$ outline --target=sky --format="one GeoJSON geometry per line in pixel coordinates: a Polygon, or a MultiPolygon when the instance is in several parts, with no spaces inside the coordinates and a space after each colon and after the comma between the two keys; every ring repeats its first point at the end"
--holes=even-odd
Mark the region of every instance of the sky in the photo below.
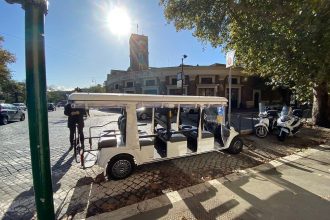
{"type": "MultiPolygon", "coordinates": [[[[47,86],[62,89],[81,88],[103,83],[112,69],[125,70],[129,67],[129,39],[130,33],[136,33],[148,36],[149,42],[149,67],[158,67],[177,66],[181,64],[181,58],[184,53],[188,56],[183,63],[190,65],[210,65],[216,63],[225,63],[225,56],[220,48],[212,48],[209,44],[205,45],[192,36],[192,31],[186,30],[177,32],[172,22],[168,24],[164,16],[163,9],[158,0],[49,0],[49,10],[45,22],[46,69],[47,86]],[[125,9],[130,18],[131,22],[129,33],[120,35],[111,31],[108,20],[109,14],[115,8],[125,9]]],[[[3,0],[0,3],[0,33],[5,39],[3,47],[15,55],[17,61],[9,66],[12,72],[12,78],[19,81],[25,81],[25,60],[24,11],[19,4],[10,5],[3,0]]]]}

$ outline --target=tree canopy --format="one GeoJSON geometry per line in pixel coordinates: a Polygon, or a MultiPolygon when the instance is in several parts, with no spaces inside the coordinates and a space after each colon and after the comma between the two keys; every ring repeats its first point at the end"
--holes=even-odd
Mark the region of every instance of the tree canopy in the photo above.
{"type": "Polygon", "coordinates": [[[330,1],[326,0],[217,0],[192,1],[188,0],[160,0],[161,5],[163,5],[165,16],[169,22],[173,22],[177,30],[190,29],[197,38],[204,42],[210,42],[214,47],[221,46],[226,50],[236,49],[237,64],[244,67],[244,71],[250,74],[257,74],[271,79],[271,84],[275,86],[286,86],[295,92],[300,100],[305,100],[310,97],[313,90],[315,108],[313,110],[317,124],[327,119],[328,86],[330,79],[330,1]]]}
{"type": "Polygon", "coordinates": [[[0,38],[0,95],[2,95],[7,92],[8,83],[9,85],[11,82],[11,74],[8,64],[15,62],[15,58],[13,54],[3,48],[2,44],[4,40],[4,39],[1,35],[0,38]]]}

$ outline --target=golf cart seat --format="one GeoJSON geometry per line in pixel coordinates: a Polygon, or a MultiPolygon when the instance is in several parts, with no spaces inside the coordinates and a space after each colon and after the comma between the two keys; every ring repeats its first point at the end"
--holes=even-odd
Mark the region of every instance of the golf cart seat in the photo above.
{"type": "Polygon", "coordinates": [[[101,136],[98,143],[98,147],[99,149],[104,148],[116,147],[117,145],[117,139],[115,135],[110,135],[112,136],[101,136]]]}
{"type": "Polygon", "coordinates": [[[186,141],[187,139],[183,134],[175,133],[173,134],[172,134],[169,140],[169,141],[173,143],[173,142],[177,142],[186,141]]]}
{"type": "MultiPolygon", "coordinates": [[[[202,139],[207,138],[214,138],[214,136],[211,132],[203,130],[202,133],[202,139]]],[[[195,139],[199,138],[198,137],[198,131],[194,130],[196,131],[192,131],[190,134],[190,136],[194,138],[195,139]]]]}
{"type": "Polygon", "coordinates": [[[141,147],[144,146],[154,145],[155,141],[154,137],[140,137],[139,139],[139,143],[141,147]]]}

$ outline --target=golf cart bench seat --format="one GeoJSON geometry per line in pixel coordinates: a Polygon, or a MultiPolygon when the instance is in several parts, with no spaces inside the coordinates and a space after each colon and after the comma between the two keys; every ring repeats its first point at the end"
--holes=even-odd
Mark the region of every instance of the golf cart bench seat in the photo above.
{"type": "Polygon", "coordinates": [[[101,136],[99,139],[98,146],[99,150],[101,148],[105,148],[116,147],[117,145],[117,140],[116,135],[110,135],[108,136],[101,136]]]}
{"type": "Polygon", "coordinates": [[[184,135],[179,133],[174,133],[176,134],[172,134],[170,139],[168,140],[171,142],[179,142],[186,141],[187,139],[184,135]]]}
{"type": "MultiPolygon", "coordinates": [[[[197,127],[189,125],[182,125],[181,127],[183,134],[194,139],[197,139],[198,137],[198,131],[197,127]]],[[[212,133],[208,131],[203,130],[202,133],[202,138],[214,138],[214,137],[213,133],[212,133]]]]}
{"type": "Polygon", "coordinates": [[[178,132],[174,130],[171,130],[170,132],[171,134],[169,139],[168,136],[166,132],[166,129],[162,128],[160,128],[156,130],[157,134],[158,137],[165,142],[180,142],[185,141],[188,139],[180,132],[182,131],[178,132]]]}
{"type": "Polygon", "coordinates": [[[140,146],[145,146],[154,145],[155,143],[155,137],[158,135],[149,135],[147,132],[143,131],[141,132],[139,132],[139,140],[140,146]]]}
{"type": "MultiPolygon", "coordinates": [[[[214,137],[213,133],[212,133],[208,131],[202,131],[202,139],[207,138],[214,138],[214,137]]],[[[190,134],[190,136],[194,138],[195,139],[199,138],[198,137],[198,132],[196,131],[192,131],[190,134]]]]}

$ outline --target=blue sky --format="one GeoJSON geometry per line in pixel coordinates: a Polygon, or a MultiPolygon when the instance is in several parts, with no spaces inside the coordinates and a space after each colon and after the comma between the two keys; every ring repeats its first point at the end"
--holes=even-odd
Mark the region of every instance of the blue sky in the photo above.
{"type": "MultiPolygon", "coordinates": [[[[107,26],[106,19],[108,11],[115,6],[125,7],[132,20],[132,33],[136,33],[136,24],[139,24],[139,34],[147,35],[149,39],[149,66],[155,67],[178,66],[181,62],[181,56],[185,54],[189,55],[184,64],[197,65],[206,65],[225,62],[225,56],[219,48],[215,49],[208,45],[204,45],[192,36],[192,31],[184,31],[176,32],[174,25],[167,23],[164,17],[162,8],[157,0],[116,0],[49,0],[49,11],[46,17],[45,31],[47,80],[47,85],[62,88],[86,87],[98,83],[103,83],[111,69],[119,69],[126,70],[129,66],[129,49],[128,45],[129,35],[123,36],[114,35],[107,26]]],[[[24,29],[24,10],[18,5],[11,5],[2,0],[0,4],[0,35],[5,37],[4,48],[15,54],[17,60],[15,64],[10,65],[12,72],[13,79],[21,81],[25,79],[24,29]]]]}

